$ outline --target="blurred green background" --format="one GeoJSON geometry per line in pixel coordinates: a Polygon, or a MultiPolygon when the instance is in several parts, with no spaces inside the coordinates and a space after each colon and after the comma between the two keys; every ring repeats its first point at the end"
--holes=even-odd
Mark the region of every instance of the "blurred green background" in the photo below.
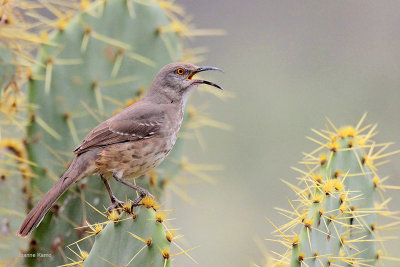
{"type": "MultiPolygon", "coordinates": [[[[304,138],[312,135],[310,128],[323,129],[326,124],[325,115],[337,125],[356,124],[364,112],[369,112],[365,123],[378,123],[378,136],[374,139],[379,142],[395,141],[392,151],[400,147],[400,1],[245,1],[179,0],[180,4],[193,16],[193,23],[199,28],[223,28],[227,34],[222,37],[204,37],[194,39],[189,46],[203,46],[210,49],[204,64],[221,67],[226,71],[224,75],[207,73],[207,78],[222,85],[227,92],[236,94],[236,98],[223,101],[210,94],[198,92],[192,98],[192,103],[208,103],[208,111],[214,119],[228,123],[232,127],[232,131],[223,131],[211,128],[201,130],[207,146],[203,149],[196,141],[186,142],[186,155],[195,162],[223,165],[225,170],[213,173],[217,184],[198,183],[189,185],[185,189],[196,203],[192,204],[184,202],[173,193],[170,205],[175,209],[172,217],[177,219],[172,223],[185,234],[185,248],[201,246],[190,253],[202,266],[250,266],[253,261],[263,266],[263,256],[253,239],[271,238],[272,227],[265,219],[265,215],[277,224],[285,223],[285,219],[277,214],[273,207],[290,208],[286,198],[293,199],[293,192],[279,180],[283,179],[293,182],[298,175],[289,166],[301,166],[297,163],[302,157],[302,152],[310,152],[317,146],[304,138]]],[[[391,176],[391,184],[399,185],[400,155],[391,157],[390,163],[380,168],[381,176],[391,176]]],[[[198,266],[184,255],[174,258],[176,266],[198,266]]],[[[400,205],[399,191],[388,191],[392,198],[391,207],[396,210],[400,205]]],[[[394,256],[400,249],[400,241],[394,240],[387,243],[388,250],[394,256]]],[[[283,247],[268,241],[263,241],[269,250],[284,252],[283,247]]],[[[389,236],[395,233],[399,236],[399,231],[385,233],[389,236]]],[[[389,266],[400,266],[389,262],[389,266]]]]}

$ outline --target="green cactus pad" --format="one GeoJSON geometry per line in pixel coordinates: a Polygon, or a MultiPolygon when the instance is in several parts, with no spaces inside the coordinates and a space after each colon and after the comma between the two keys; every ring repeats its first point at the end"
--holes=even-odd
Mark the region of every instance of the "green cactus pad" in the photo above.
{"type": "MultiPolygon", "coordinates": [[[[62,27],[50,36],[49,43],[58,45],[43,45],[39,48],[38,61],[29,84],[29,101],[35,109],[31,111],[31,122],[28,128],[29,145],[28,150],[30,160],[38,164],[32,169],[38,178],[32,180],[31,184],[34,195],[34,203],[50,188],[67,167],[68,162],[73,156],[72,152],[82,138],[98,123],[124,107],[131,100],[137,99],[151,83],[154,76],[162,66],[173,61],[179,61],[181,57],[180,37],[174,32],[161,33],[159,29],[172,23],[156,0],[136,1],[110,0],[96,2],[72,18],[62,27]]],[[[73,187],[63,195],[35,232],[33,236],[34,245],[30,251],[53,254],[51,259],[44,258],[41,263],[35,259],[30,264],[45,264],[50,260],[55,264],[64,264],[72,254],[67,250],[63,256],[60,252],[64,246],[81,238],[83,233],[75,228],[84,225],[86,221],[91,223],[100,219],[99,215],[87,206],[86,201],[101,210],[110,204],[104,186],[98,177],[89,177],[78,186],[73,187]]],[[[111,186],[121,200],[137,197],[135,192],[112,181],[111,186]]],[[[162,165],[166,175],[159,175],[155,188],[164,184],[163,178],[177,168],[177,163],[162,165]]],[[[81,244],[83,249],[87,248],[90,244],[86,242],[81,244]]]]}
{"type": "MultiPolygon", "coordinates": [[[[366,152],[358,143],[353,136],[343,136],[339,135],[334,137],[328,147],[327,160],[321,165],[320,170],[314,173],[314,188],[310,198],[312,203],[306,214],[299,237],[298,250],[292,254],[292,266],[298,266],[301,262],[308,266],[330,266],[333,262],[339,266],[349,266],[350,261],[366,264],[374,264],[377,253],[375,242],[376,238],[371,230],[371,225],[376,222],[376,210],[373,204],[375,199],[374,194],[373,174],[362,159],[366,152]],[[351,243],[356,240],[360,242],[351,243]],[[362,213],[357,212],[362,209],[362,213]]],[[[347,128],[351,133],[356,131],[347,128]]]]}
{"type": "Polygon", "coordinates": [[[171,266],[171,260],[169,259],[170,243],[167,238],[167,233],[162,224],[156,220],[156,213],[152,208],[148,208],[141,206],[135,209],[134,220],[131,215],[122,216],[119,222],[115,223],[111,222],[98,234],[96,235],[95,242],[88,256],[83,262],[85,266],[110,266],[111,263],[117,266],[147,266],[171,266]]]}
{"type": "Polygon", "coordinates": [[[293,209],[288,213],[295,215],[292,222],[283,226],[278,229],[290,243],[288,252],[279,262],[293,266],[375,266],[381,254],[380,249],[382,245],[376,227],[379,214],[389,213],[388,206],[378,204],[386,201],[378,193],[381,185],[374,160],[383,158],[394,153],[382,153],[389,146],[385,144],[376,144],[371,138],[374,134],[375,127],[369,126],[362,128],[360,122],[357,127],[344,127],[338,129],[332,125],[333,131],[315,131],[319,136],[324,138],[323,142],[310,138],[321,146],[302,160],[308,171],[299,170],[302,174],[301,180],[304,188],[292,185],[291,186],[299,197],[296,201],[297,207],[291,204],[293,209]],[[291,241],[289,230],[298,223],[298,232],[291,241]],[[314,154],[318,152],[320,156],[314,154]]]}
{"type": "Polygon", "coordinates": [[[12,266],[17,263],[21,264],[23,260],[22,253],[27,250],[29,240],[15,235],[19,227],[23,220],[25,215],[24,211],[28,197],[26,183],[29,178],[29,171],[24,161],[26,158],[26,154],[20,142],[14,139],[4,139],[0,141],[0,160],[1,164],[0,175],[0,259],[0,265],[8,266],[12,266]]]}
{"type": "Polygon", "coordinates": [[[16,68],[14,64],[11,63],[14,61],[13,58],[12,52],[2,45],[0,45],[0,92],[8,85],[13,78],[15,74],[16,68]]]}
{"type": "Polygon", "coordinates": [[[298,249],[292,253],[292,266],[299,266],[301,262],[308,266],[330,266],[334,261],[336,265],[347,266],[350,257],[357,258],[356,262],[373,264],[377,252],[374,243],[368,240],[376,240],[374,233],[370,231],[370,225],[376,221],[376,213],[373,204],[374,198],[373,194],[374,190],[371,170],[362,163],[363,150],[352,137],[339,138],[330,145],[330,150],[326,161],[314,175],[314,189],[310,199],[312,203],[306,214],[299,237],[298,249]],[[351,241],[357,239],[361,241],[352,245],[351,241]],[[362,215],[357,213],[357,209],[364,210],[362,215]]]}

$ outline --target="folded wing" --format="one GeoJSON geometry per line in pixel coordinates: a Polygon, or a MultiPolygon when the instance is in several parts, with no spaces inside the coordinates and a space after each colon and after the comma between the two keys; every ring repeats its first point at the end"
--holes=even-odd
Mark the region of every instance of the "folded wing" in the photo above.
{"type": "Polygon", "coordinates": [[[78,147],[74,151],[75,154],[79,154],[95,148],[130,141],[136,141],[150,138],[158,134],[161,126],[165,119],[165,115],[160,106],[144,102],[138,102],[133,105],[126,108],[111,118],[98,125],[86,136],[78,147]]]}

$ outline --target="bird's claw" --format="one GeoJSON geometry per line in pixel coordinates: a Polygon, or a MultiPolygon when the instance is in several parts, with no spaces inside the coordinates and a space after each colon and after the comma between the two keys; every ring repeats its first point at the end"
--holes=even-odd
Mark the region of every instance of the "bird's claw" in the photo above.
{"type": "Polygon", "coordinates": [[[108,213],[110,213],[114,210],[115,210],[119,213],[117,214],[121,214],[121,212],[123,208],[125,205],[125,203],[115,198],[113,198],[112,203],[107,209],[108,213]]]}
{"type": "Polygon", "coordinates": [[[134,206],[139,206],[142,199],[146,197],[146,196],[150,196],[149,197],[154,199],[154,196],[148,191],[142,188],[140,189],[142,190],[137,190],[137,191],[139,195],[139,197],[138,198],[134,200],[133,205],[134,206]]]}

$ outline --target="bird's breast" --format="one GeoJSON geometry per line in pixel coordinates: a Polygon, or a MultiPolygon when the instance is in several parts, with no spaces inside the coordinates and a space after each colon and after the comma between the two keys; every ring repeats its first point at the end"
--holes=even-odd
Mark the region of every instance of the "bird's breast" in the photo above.
{"type": "Polygon", "coordinates": [[[173,148],[177,138],[177,131],[170,134],[171,135],[160,137],[155,137],[148,139],[111,145],[106,147],[100,152],[96,162],[97,172],[109,176],[116,174],[125,178],[135,178],[144,174],[155,168],[163,161],[173,148]]]}
{"type": "Polygon", "coordinates": [[[112,176],[112,174],[117,174],[125,178],[135,178],[144,174],[156,167],[165,159],[172,149],[176,142],[183,119],[183,110],[179,109],[168,109],[177,111],[179,112],[166,112],[165,119],[158,132],[151,137],[151,138],[116,144],[111,145],[106,147],[101,150],[96,161],[97,168],[97,172],[104,174],[106,176],[112,176]]]}

